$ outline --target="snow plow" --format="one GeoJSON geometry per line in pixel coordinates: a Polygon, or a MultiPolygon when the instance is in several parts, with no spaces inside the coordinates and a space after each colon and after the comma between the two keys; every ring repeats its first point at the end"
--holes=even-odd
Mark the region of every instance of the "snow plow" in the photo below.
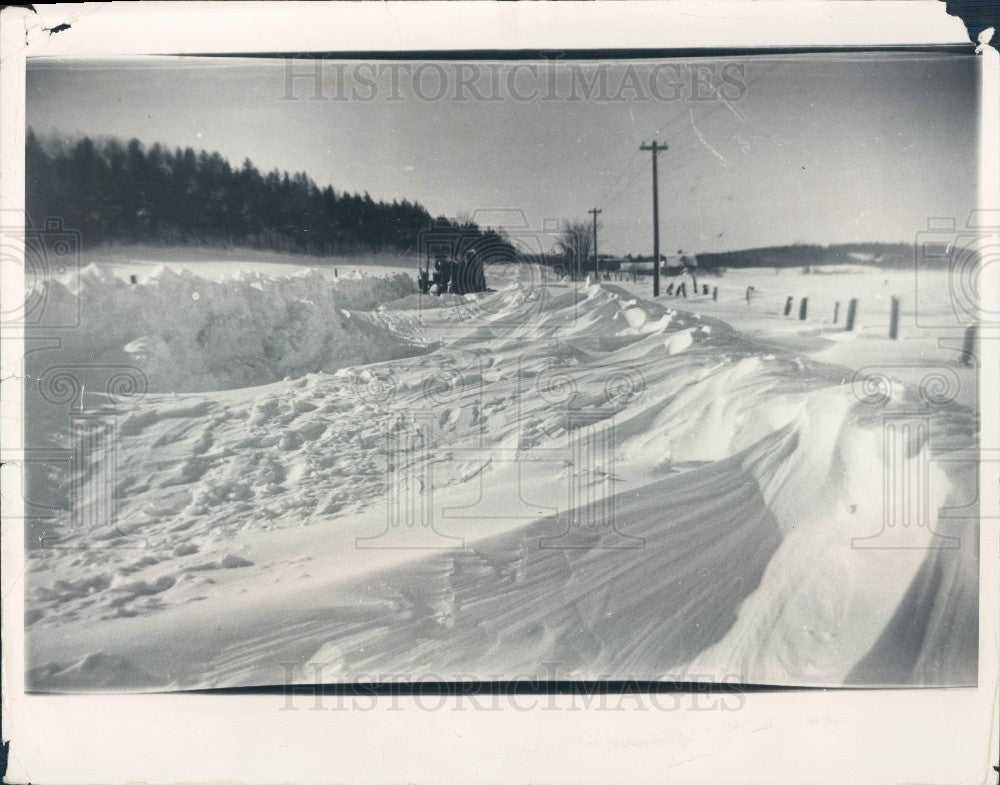
{"type": "Polygon", "coordinates": [[[483,261],[478,258],[474,249],[469,249],[458,259],[442,254],[436,254],[432,272],[429,257],[425,267],[418,276],[418,285],[422,294],[464,294],[487,291],[483,261]]]}
{"type": "Polygon", "coordinates": [[[418,275],[419,290],[425,294],[465,294],[488,291],[485,272],[486,265],[517,263],[521,261],[518,252],[505,236],[489,228],[483,230],[471,222],[460,224],[447,219],[440,219],[420,235],[420,250],[423,266],[418,275]]]}

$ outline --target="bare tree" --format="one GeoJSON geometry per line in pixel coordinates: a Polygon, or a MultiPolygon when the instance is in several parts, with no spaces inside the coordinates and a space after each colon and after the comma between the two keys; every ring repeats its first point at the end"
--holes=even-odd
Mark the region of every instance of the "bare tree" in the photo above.
{"type": "Polygon", "coordinates": [[[567,259],[567,267],[572,273],[574,278],[579,278],[582,270],[586,268],[592,252],[592,229],[590,223],[579,221],[574,222],[565,222],[556,246],[567,259]]]}

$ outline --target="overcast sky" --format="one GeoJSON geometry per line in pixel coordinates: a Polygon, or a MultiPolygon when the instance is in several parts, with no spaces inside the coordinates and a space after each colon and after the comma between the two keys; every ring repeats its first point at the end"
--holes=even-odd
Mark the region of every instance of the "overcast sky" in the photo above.
{"type": "Polygon", "coordinates": [[[651,156],[638,145],[655,138],[670,146],[659,158],[662,250],[697,252],[796,242],[911,241],[933,216],[963,219],[976,203],[976,58],[939,55],[816,55],[776,58],[560,64],[480,63],[467,67],[416,63],[335,65],[305,61],[171,58],[93,62],[29,62],[27,121],[40,134],[112,136],[220,152],[236,166],[248,157],[260,168],[307,172],[320,186],[422,202],[433,214],[476,214],[481,223],[514,225],[524,216],[532,230],[567,219],[589,220],[588,209],[601,207],[601,251],[651,253],[651,156]]]}

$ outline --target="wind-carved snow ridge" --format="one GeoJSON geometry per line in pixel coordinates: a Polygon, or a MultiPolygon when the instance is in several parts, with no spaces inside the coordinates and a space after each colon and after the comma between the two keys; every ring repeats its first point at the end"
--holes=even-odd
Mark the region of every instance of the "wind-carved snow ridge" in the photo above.
{"type": "MultiPolygon", "coordinates": [[[[239,319],[219,335],[287,335],[275,356],[302,370],[301,356],[333,356],[346,362],[289,380],[269,367],[266,386],[183,395],[151,394],[117,404],[115,515],[81,531],[68,511],[45,525],[56,546],[31,550],[27,583],[29,684],[39,690],[162,689],[381,678],[405,673],[410,679],[513,678],[711,679],[800,685],[973,683],[976,672],[976,597],[976,517],[946,519],[941,510],[969,509],[976,497],[969,471],[948,454],[963,455],[976,443],[972,411],[903,385],[876,402],[859,395],[846,371],[758,343],[721,322],[603,284],[526,286],[502,280],[478,298],[417,298],[389,279],[366,304],[386,297],[386,308],[364,311],[307,276],[302,281],[246,279],[208,293],[239,319]],[[929,480],[906,524],[885,529],[886,469],[919,468],[929,480]],[[327,314],[348,310],[336,330],[364,316],[358,364],[296,332],[334,329],[315,316],[289,318],[299,307],[327,314]],[[886,437],[885,423],[917,410],[933,414],[934,430],[898,444],[886,437]],[[412,356],[380,355],[389,336],[412,356]]],[[[161,276],[157,285],[196,303],[193,277],[161,276]]],[[[74,464],[64,483],[80,486],[101,467],[74,464]]],[[[115,289],[106,298],[154,297],[115,289]]],[[[109,347],[127,336],[94,335],[109,347]]],[[[162,315],[172,332],[181,316],[162,315]]]]}

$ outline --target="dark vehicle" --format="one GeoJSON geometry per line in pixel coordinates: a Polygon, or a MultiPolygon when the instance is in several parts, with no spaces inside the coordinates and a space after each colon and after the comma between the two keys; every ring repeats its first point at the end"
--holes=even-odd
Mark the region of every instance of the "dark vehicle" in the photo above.
{"type": "Polygon", "coordinates": [[[421,293],[440,294],[465,294],[488,291],[485,273],[486,264],[519,262],[520,258],[512,244],[499,234],[490,229],[484,231],[472,224],[460,225],[442,219],[421,235],[421,249],[425,267],[419,272],[418,283],[421,293]]]}
{"type": "Polygon", "coordinates": [[[483,261],[476,254],[475,249],[468,249],[459,260],[440,254],[435,256],[433,273],[429,270],[429,266],[420,272],[418,283],[421,292],[437,294],[449,293],[456,294],[466,294],[487,291],[483,261]]]}

